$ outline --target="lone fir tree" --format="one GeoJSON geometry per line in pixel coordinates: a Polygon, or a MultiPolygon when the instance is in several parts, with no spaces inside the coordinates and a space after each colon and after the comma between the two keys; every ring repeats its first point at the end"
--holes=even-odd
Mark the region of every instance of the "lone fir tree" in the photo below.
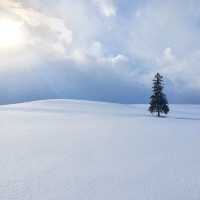
{"type": "Polygon", "coordinates": [[[157,113],[157,115],[159,118],[161,113],[168,114],[169,110],[168,101],[166,96],[163,92],[163,87],[164,89],[163,82],[163,76],[162,76],[158,73],[157,73],[154,78],[153,81],[153,85],[152,90],[153,88],[153,94],[150,98],[150,104],[149,111],[152,113],[157,113]]]}

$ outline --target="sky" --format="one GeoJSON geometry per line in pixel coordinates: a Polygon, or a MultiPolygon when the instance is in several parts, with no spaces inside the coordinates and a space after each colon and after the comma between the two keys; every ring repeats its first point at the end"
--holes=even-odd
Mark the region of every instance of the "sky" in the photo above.
{"type": "Polygon", "coordinates": [[[43,99],[59,98],[80,99],[126,103],[148,103],[152,85],[153,76],[158,72],[162,74],[165,80],[165,92],[170,103],[200,103],[200,0],[73,0],[0,0],[0,103],[11,103],[43,99]]]}

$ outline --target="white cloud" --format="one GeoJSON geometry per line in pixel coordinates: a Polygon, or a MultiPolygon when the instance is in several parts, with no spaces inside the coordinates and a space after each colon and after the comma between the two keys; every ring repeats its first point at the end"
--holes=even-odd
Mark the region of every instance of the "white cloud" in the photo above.
{"type": "Polygon", "coordinates": [[[118,55],[112,58],[112,63],[115,64],[126,62],[128,62],[128,60],[129,60],[127,56],[120,54],[118,54],[118,55]]]}
{"type": "Polygon", "coordinates": [[[75,62],[75,63],[84,65],[84,64],[88,63],[88,58],[85,51],[82,49],[77,49],[73,50],[71,54],[68,58],[75,62]]]}
{"type": "Polygon", "coordinates": [[[94,67],[95,63],[99,66],[105,66],[109,68],[115,66],[120,65],[126,63],[128,63],[129,60],[127,56],[121,54],[111,55],[106,55],[105,50],[105,48],[102,43],[98,41],[94,41],[91,46],[90,46],[86,48],[78,48],[74,49],[69,57],[69,59],[70,59],[79,64],[86,65],[86,64],[91,66],[94,67]]]}
{"type": "Polygon", "coordinates": [[[53,46],[51,47],[63,47],[64,48],[72,43],[73,37],[72,31],[68,28],[66,26],[63,20],[55,17],[52,17],[38,11],[31,9],[21,7],[13,10],[14,13],[21,18],[28,30],[29,31],[31,44],[36,45],[41,45],[45,46],[46,45],[48,49],[50,46],[50,42],[53,46]]]}
{"type": "Polygon", "coordinates": [[[167,62],[173,62],[175,58],[175,57],[172,52],[172,49],[170,48],[166,48],[165,50],[164,48],[163,54],[164,60],[167,62]]]}
{"type": "Polygon", "coordinates": [[[128,62],[128,58],[124,55],[120,54],[114,55],[106,55],[104,49],[104,47],[101,42],[97,41],[95,42],[94,42],[92,46],[89,50],[88,55],[91,56],[96,59],[96,61],[100,64],[105,64],[113,66],[116,65],[121,64],[127,62],[128,62]]]}
{"type": "Polygon", "coordinates": [[[115,16],[117,12],[117,9],[115,5],[113,0],[93,0],[96,5],[97,5],[100,10],[100,11],[104,16],[108,17],[115,16]]]}
{"type": "MultiPolygon", "coordinates": [[[[35,62],[36,60],[53,59],[62,58],[66,58],[67,50],[71,45],[73,41],[73,34],[72,30],[68,28],[64,20],[58,17],[49,15],[43,12],[30,7],[26,7],[22,2],[17,2],[13,0],[4,0],[0,2],[0,7],[4,12],[3,16],[11,20],[14,19],[23,25],[23,30],[26,37],[23,38],[24,44],[23,49],[19,47],[18,51],[23,52],[33,56],[28,56],[28,58],[33,58],[33,60],[29,60],[28,63],[24,63],[24,65],[30,65],[31,62],[35,62]]],[[[17,52],[14,56],[12,53],[13,58],[16,58],[20,56],[17,52]]],[[[19,64],[15,63],[15,67],[19,64]]],[[[9,52],[6,53],[9,54],[9,52]]]]}

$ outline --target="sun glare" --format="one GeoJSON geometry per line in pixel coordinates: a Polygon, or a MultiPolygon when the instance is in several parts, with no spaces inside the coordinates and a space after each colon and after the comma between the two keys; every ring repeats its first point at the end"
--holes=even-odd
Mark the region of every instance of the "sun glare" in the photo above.
{"type": "Polygon", "coordinates": [[[24,39],[23,29],[22,28],[22,24],[13,20],[7,19],[0,19],[0,49],[7,49],[20,47],[23,43],[24,39]]]}

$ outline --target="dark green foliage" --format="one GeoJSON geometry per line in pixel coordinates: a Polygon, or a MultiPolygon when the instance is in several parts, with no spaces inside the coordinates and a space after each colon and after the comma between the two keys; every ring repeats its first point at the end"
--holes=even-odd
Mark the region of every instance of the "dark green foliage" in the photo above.
{"type": "Polygon", "coordinates": [[[156,112],[159,118],[161,113],[168,114],[169,110],[170,112],[169,108],[167,98],[165,94],[163,92],[163,78],[158,72],[155,76],[155,78],[153,80],[153,85],[152,90],[153,88],[153,94],[150,98],[150,105],[149,110],[151,113],[155,113],[156,112]]]}

